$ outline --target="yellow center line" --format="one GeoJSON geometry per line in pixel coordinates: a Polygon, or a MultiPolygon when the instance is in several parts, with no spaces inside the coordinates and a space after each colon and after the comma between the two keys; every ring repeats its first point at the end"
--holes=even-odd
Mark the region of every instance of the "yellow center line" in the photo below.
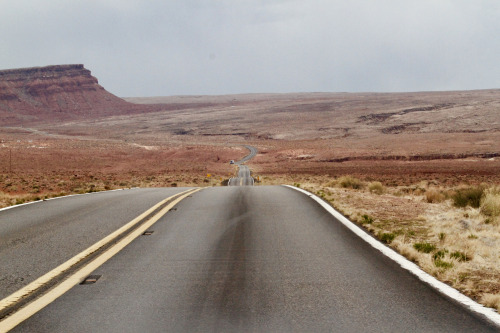
{"type": "Polygon", "coordinates": [[[30,284],[4,299],[0,303],[0,310],[14,303],[24,296],[35,290],[42,285],[49,282],[53,278],[85,257],[116,238],[116,237],[132,227],[149,214],[175,196],[180,196],[135,230],[83,267],[67,278],[61,283],[42,296],[38,298],[4,319],[0,323],[0,332],[7,332],[52,302],[74,286],[84,280],[89,274],[100,266],[140,235],[156,222],[172,208],[182,200],[192,194],[201,190],[199,187],[198,189],[181,192],[182,195],[177,194],[166,199],[157,204],[124,226],[58,267],[36,280],[30,284]]]}

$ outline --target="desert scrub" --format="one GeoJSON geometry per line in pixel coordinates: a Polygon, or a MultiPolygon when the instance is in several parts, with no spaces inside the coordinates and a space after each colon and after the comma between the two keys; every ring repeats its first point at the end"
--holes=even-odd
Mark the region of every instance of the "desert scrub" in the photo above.
{"type": "Polygon", "coordinates": [[[370,224],[374,222],[374,219],[370,216],[365,214],[361,216],[360,223],[363,224],[370,224]]]}
{"type": "Polygon", "coordinates": [[[426,202],[431,203],[438,203],[443,202],[446,198],[444,194],[442,192],[435,188],[431,188],[425,192],[425,198],[426,202]]]}
{"type": "Polygon", "coordinates": [[[378,236],[381,241],[387,244],[389,244],[395,239],[396,235],[393,233],[379,233],[378,236]]]}
{"type": "Polygon", "coordinates": [[[369,191],[376,194],[383,194],[385,191],[385,189],[381,182],[375,181],[373,182],[371,182],[368,187],[369,191]]]}
{"type": "Polygon", "coordinates": [[[477,187],[470,187],[457,190],[452,196],[453,203],[455,207],[463,208],[469,206],[475,208],[479,208],[481,203],[482,198],[484,193],[484,187],[481,186],[477,187]]]}
{"type": "Polygon", "coordinates": [[[487,306],[490,307],[497,309],[499,312],[500,310],[500,294],[493,294],[487,293],[483,295],[481,299],[481,302],[487,306]]]}
{"type": "Polygon", "coordinates": [[[448,269],[453,267],[453,263],[448,262],[443,260],[439,258],[435,260],[434,261],[434,265],[439,268],[448,269]]]}
{"type": "Polygon", "coordinates": [[[480,209],[481,213],[487,216],[494,218],[500,216],[500,190],[497,188],[491,188],[485,192],[484,198],[481,202],[481,206],[480,209]]]}
{"type": "Polygon", "coordinates": [[[464,253],[459,251],[456,251],[452,253],[451,252],[450,257],[455,259],[460,262],[469,261],[472,259],[464,253]]]}
{"type": "Polygon", "coordinates": [[[434,252],[433,259],[436,260],[441,259],[445,257],[445,256],[449,251],[445,249],[444,250],[440,250],[435,253],[434,252]]]}
{"type": "Polygon", "coordinates": [[[436,249],[436,246],[432,244],[428,243],[415,243],[414,246],[415,249],[420,252],[426,253],[430,253],[436,249]]]}
{"type": "Polygon", "coordinates": [[[340,178],[339,177],[338,183],[341,187],[345,188],[360,189],[363,187],[363,183],[359,179],[349,176],[344,176],[340,178]]]}

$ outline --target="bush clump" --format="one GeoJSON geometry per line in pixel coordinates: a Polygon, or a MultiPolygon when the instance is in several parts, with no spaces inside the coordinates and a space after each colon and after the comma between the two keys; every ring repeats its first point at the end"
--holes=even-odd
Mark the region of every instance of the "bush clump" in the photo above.
{"type": "Polygon", "coordinates": [[[361,221],[359,221],[363,224],[370,224],[374,222],[374,220],[371,216],[364,214],[363,216],[362,214],[361,221]]]}
{"type": "Polygon", "coordinates": [[[441,268],[448,269],[453,267],[453,263],[448,262],[440,259],[436,259],[434,262],[435,266],[439,268],[441,268]]]}
{"type": "Polygon", "coordinates": [[[446,198],[444,194],[442,192],[435,188],[432,188],[425,192],[425,194],[426,202],[431,203],[439,203],[445,200],[446,198]]]}
{"type": "Polygon", "coordinates": [[[350,176],[344,176],[339,179],[338,182],[339,183],[341,187],[345,188],[360,189],[363,187],[363,183],[358,179],[350,176]]]}
{"type": "Polygon", "coordinates": [[[384,193],[385,191],[385,189],[381,182],[375,181],[371,183],[370,183],[368,187],[369,191],[376,194],[380,195],[384,193]]]}
{"type": "Polygon", "coordinates": [[[378,235],[381,241],[387,244],[389,244],[393,241],[396,236],[394,233],[382,233],[378,235]]]}
{"type": "Polygon", "coordinates": [[[452,258],[456,258],[455,259],[461,262],[466,261],[468,261],[472,259],[464,253],[459,251],[456,251],[450,254],[451,259],[452,258]]]}
{"type": "Polygon", "coordinates": [[[480,186],[478,187],[471,187],[457,190],[452,196],[453,203],[455,207],[463,208],[469,206],[475,208],[479,208],[481,203],[482,198],[484,193],[485,188],[480,186]]]}
{"type": "Polygon", "coordinates": [[[415,243],[414,246],[415,249],[420,252],[426,253],[430,253],[436,249],[436,246],[432,244],[428,243],[415,243]]]}
{"type": "Polygon", "coordinates": [[[481,213],[487,216],[492,217],[496,217],[500,216],[500,193],[497,188],[493,188],[486,191],[483,199],[481,202],[481,207],[480,209],[481,213]]]}

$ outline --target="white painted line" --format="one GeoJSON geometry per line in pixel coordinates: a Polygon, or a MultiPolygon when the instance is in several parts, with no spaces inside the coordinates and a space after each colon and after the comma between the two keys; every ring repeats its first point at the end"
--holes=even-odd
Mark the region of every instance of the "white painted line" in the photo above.
{"type": "Polygon", "coordinates": [[[374,248],[378,250],[391,259],[396,262],[402,267],[441,293],[462,304],[474,312],[484,316],[500,327],[500,314],[495,311],[480,304],[448,285],[438,280],[424,271],[418,266],[401,255],[372,237],[362,229],[342,215],[326,202],[315,195],[302,189],[289,185],[283,185],[303,193],[307,195],[317,202],[327,211],[348,228],[374,248]]]}
{"type": "Polygon", "coordinates": [[[32,204],[41,203],[45,201],[49,201],[59,199],[78,196],[87,195],[92,195],[111,192],[132,189],[137,189],[137,187],[135,188],[127,188],[110,190],[104,191],[100,191],[87,193],[73,194],[44,199],[33,201],[27,202],[22,204],[14,205],[2,208],[0,208],[0,212],[2,211],[11,209],[28,205],[32,204]]]}

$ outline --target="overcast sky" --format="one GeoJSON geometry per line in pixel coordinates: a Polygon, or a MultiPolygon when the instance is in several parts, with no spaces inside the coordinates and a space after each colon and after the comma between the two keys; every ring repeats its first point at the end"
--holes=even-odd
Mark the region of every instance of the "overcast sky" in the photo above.
{"type": "Polygon", "coordinates": [[[149,1],[141,0],[0,0],[0,69],[40,66],[56,64],[83,63],[107,90],[121,97],[270,92],[302,92],[321,91],[328,92],[456,90],[500,88],[500,0],[206,0],[149,1]]]}

